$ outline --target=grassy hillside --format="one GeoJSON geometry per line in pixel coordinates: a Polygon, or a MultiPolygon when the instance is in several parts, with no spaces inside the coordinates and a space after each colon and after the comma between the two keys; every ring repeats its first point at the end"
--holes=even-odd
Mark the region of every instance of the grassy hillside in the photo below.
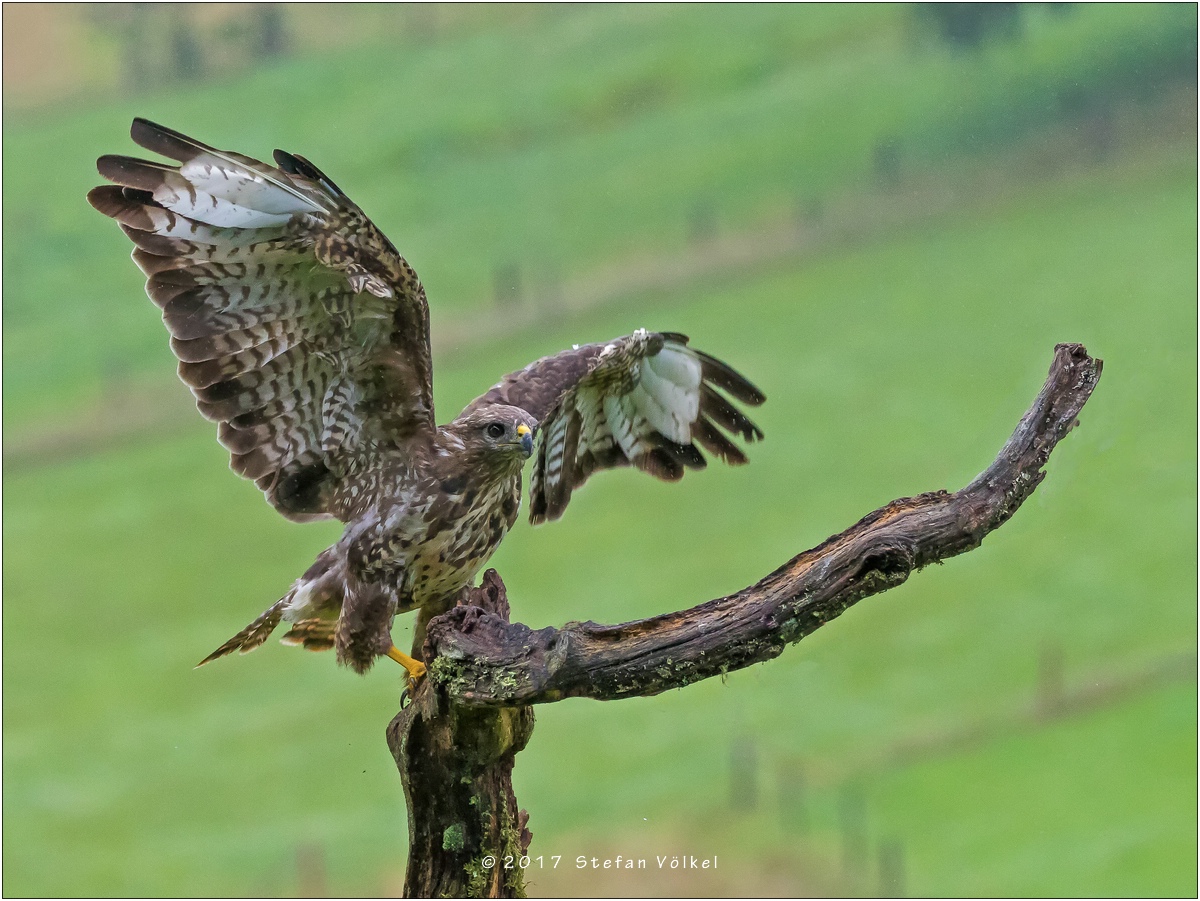
{"type": "Polygon", "coordinates": [[[286,60],[237,79],[42,114],[15,114],[6,121],[5,245],[5,425],[21,425],[53,412],[68,416],[138,376],[170,364],[160,328],[138,296],[121,235],[86,206],[82,197],[97,180],[92,161],[103,152],[134,152],[126,130],[133,115],[147,116],[216,144],[264,157],[277,145],[314,158],[376,219],[419,270],[434,300],[434,317],[490,302],[497,268],[519,264],[527,293],[603,263],[683,245],[697,215],[711,216],[725,230],[774,214],[818,207],[845,190],[873,184],[879,147],[896,146],[900,170],[947,166],[956,150],[1007,144],[1065,108],[1108,103],[1140,85],[1155,84],[1188,58],[1187,7],[1097,6],[1062,16],[1030,11],[1024,39],[972,56],[918,43],[906,8],[885,6],[711,7],[698,14],[676,6],[576,8],[500,24],[439,43],[420,43],[402,32],[352,51],[286,60]]]}
{"type": "MultiPolygon", "coordinates": [[[[947,215],[673,291],[645,293],[439,360],[435,400],[446,417],[505,372],[543,353],[644,327],[680,329],[751,376],[770,398],[758,418],[767,436],[744,469],[713,468],[669,486],[623,471],[589,482],[561,523],[535,530],[520,523],[495,557],[521,620],[535,627],[575,619],[625,621],[736,590],[893,497],[965,483],[990,461],[1041,384],[1056,341],[1081,341],[1106,363],[1100,386],[1030,502],[981,548],[858,606],[772,663],[652,699],[546,705],[514,775],[519,799],[530,811],[537,855],[721,855],[712,882],[595,881],[571,869],[530,876],[536,892],[647,891],[876,893],[879,846],[899,841],[911,895],[1185,895],[1196,890],[1195,680],[1157,663],[1195,652],[1196,184],[1193,140],[1180,148],[1130,141],[1103,164],[1076,160],[1060,178],[1036,174],[947,215]],[[1069,692],[1111,683],[1127,687],[1044,717],[1029,715],[1044,649],[1058,648],[1069,692]],[[735,739],[755,744],[761,800],[752,813],[730,808],[730,759],[735,739]],[[867,855],[842,872],[841,809],[848,791],[862,799],[867,855]]],[[[718,196],[721,227],[750,223],[812,190],[830,198],[868,178],[875,123],[926,135],[930,155],[953,146],[948,95],[975,99],[970,80],[1031,58],[1060,73],[1107,56],[1105,40],[1065,51],[1066,34],[1144,33],[1156,19],[1109,6],[1039,23],[1023,44],[966,59],[912,48],[891,9],[760,7],[752,17],[715,6],[682,22],[678,8],[598,8],[467,34],[454,44],[293,63],[234,82],[140,102],[10,121],[6,134],[5,420],[19,427],[59,416],[123,378],[171,379],[169,353],[115,231],[81,206],[95,154],[116,149],[133,111],[257,153],[277,144],[308,153],[363,202],[420,269],[438,311],[470,310],[488,292],[496,260],[551,261],[568,274],[627,254],[682,245],[694,198],[718,196]],[[670,86],[637,106],[617,88],[649,81],[670,86]],[[391,90],[348,90],[366,72],[395,80],[391,90]],[[253,116],[230,115],[231,96],[255,107],[253,116]],[[20,172],[64,172],[59,178],[14,178],[20,172]],[[259,102],[287,89],[288,103],[259,102]]],[[[329,659],[276,646],[195,672],[189,667],[277,596],[338,530],[284,523],[229,470],[206,422],[58,464],[5,472],[4,893],[11,895],[286,895],[298,893],[297,853],[319,847],[335,895],[396,891],[406,839],[401,788],[382,736],[400,685],[385,667],[360,680],[329,659]]]]}
{"type": "MultiPolygon", "coordinates": [[[[990,213],[684,298],[649,298],[548,334],[512,342],[441,373],[439,401],[452,408],[499,370],[553,347],[663,320],[752,372],[771,398],[761,418],[768,437],[745,470],[709,472],[668,487],[622,472],[588,486],[561,525],[533,532],[521,525],[496,557],[524,620],[536,625],[584,617],[624,620],[732,590],[894,495],[963,483],[991,457],[1040,383],[1055,340],[1081,339],[1108,361],[1102,386],[1029,507],[982,548],[849,613],[774,664],[661,698],[607,705],[572,701],[540,710],[537,736],[517,768],[517,787],[545,853],[614,834],[645,819],[721,851],[730,733],[754,735],[768,761],[798,756],[816,765],[929,728],[1024,703],[1032,691],[1037,647],[1050,639],[1062,645],[1072,680],[1129,668],[1192,645],[1195,359],[1190,340],[1194,177],[1185,165],[1089,177],[990,213]]],[[[6,817],[6,889],[18,892],[287,892],[296,845],[322,842],[337,890],[373,892],[372,874],[397,865],[403,832],[399,787],[379,734],[398,687],[386,669],[361,682],[319,657],[275,648],[196,673],[187,667],[280,590],[335,531],[282,524],[226,470],[203,422],[193,429],[133,451],[10,478],[6,487],[6,817]],[[38,866],[50,848],[75,859],[69,873],[38,866]]],[[[1023,806],[1002,790],[955,814],[954,835],[974,838],[970,855],[918,840],[937,811],[926,784],[933,778],[949,796],[988,789],[987,768],[969,755],[878,778],[882,815],[913,838],[912,883],[933,894],[967,891],[977,864],[990,861],[988,891],[1054,893],[1088,882],[1090,860],[1123,825],[1095,817],[1095,769],[1128,792],[1104,810],[1179,836],[1194,828],[1194,793],[1142,794],[1136,785],[1194,779],[1194,692],[1180,691],[1106,715],[1075,739],[1052,736],[995,751],[1024,773],[1056,785],[1050,820],[1027,830],[1023,806]],[[1114,751],[1152,732],[1157,758],[1114,751]],[[1005,870],[1034,846],[1044,867],[1005,870]],[[1005,821],[1012,825],[998,846],[989,837],[1005,821]]],[[[1133,874],[1113,881],[1135,893],[1180,892],[1195,875],[1191,855],[1164,852],[1155,831],[1131,833],[1133,874]]],[[[734,843],[729,866],[753,867],[755,842],[734,843]]]]}

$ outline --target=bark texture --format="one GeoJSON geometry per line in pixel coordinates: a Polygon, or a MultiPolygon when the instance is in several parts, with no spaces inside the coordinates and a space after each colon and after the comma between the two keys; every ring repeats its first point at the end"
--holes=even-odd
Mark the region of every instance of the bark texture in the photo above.
{"type": "Polygon", "coordinates": [[[958,492],[936,491],[891,502],[739,592],[685,610],[614,626],[587,622],[535,630],[510,620],[503,584],[493,569],[456,607],[430,620],[422,649],[431,671],[412,705],[393,719],[387,735],[403,779],[409,806],[410,852],[406,892],[410,897],[453,896],[515,897],[524,891],[518,870],[503,869],[505,855],[519,856],[528,846],[527,816],[518,811],[510,783],[514,756],[527,742],[534,722],[530,705],[578,696],[606,700],[652,695],[770,659],[864,598],[903,583],[913,571],[978,547],[986,535],[1007,521],[1044,478],[1044,467],[1053,448],[1071,429],[1101,375],[1102,361],[1091,358],[1081,344],[1059,344],[1044,387],[992,464],[958,492]],[[495,856],[502,865],[487,869],[480,861],[495,856]]]}
{"type": "MultiPolygon", "coordinates": [[[[402,709],[387,727],[387,741],[400,772],[408,806],[409,858],[403,894],[411,898],[453,897],[525,897],[519,858],[528,850],[531,835],[526,827],[528,815],[517,807],[511,777],[515,754],[524,748],[532,732],[535,717],[530,706],[479,708],[457,704],[426,678],[412,703],[402,709]]],[[[504,587],[494,570],[488,570],[480,587],[465,591],[461,610],[507,623],[509,607],[504,587]]]]}
{"type": "Polygon", "coordinates": [[[937,491],[894,501],[739,592],[680,611],[620,625],[577,623],[537,630],[485,613],[456,607],[430,623],[426,645],[435,678],[451,698],[462,705],[491,707],[549,702],[576,695],[605,700],[654,694],[770,659],[864,598],[899,585],[915,570],[978,547],[987,534],[1008,520],[1046,475],[1042,469],[1054,447],[1074,425],[1101,372],[1101,361],[1090,358],[1081,345],[1059,345],[1045,386],[993,463],[965,488],[953,493],[937,491]]]}

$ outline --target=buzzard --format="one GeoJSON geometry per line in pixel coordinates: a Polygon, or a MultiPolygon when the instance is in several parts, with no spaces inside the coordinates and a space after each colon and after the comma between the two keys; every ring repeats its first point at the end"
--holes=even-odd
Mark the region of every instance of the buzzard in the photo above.
{"type": "Polygon", "coordinates": [[[181,380],[191,389],[201,414],[214,423],[236,473],[254,481],[274,508],[291,521],[336,518],[346,525],[342,536],[261,616],[201,662],[259,647],[282,620],[290,625],[282,641],[316,650],[335,648],[337,661],[364,674],[382,654],[402,663],[415,683],[425,666],[394,647],[389,633],[396,614],[419,608],[418,628],[456,601],[516,520],[521,495],[521,474],[540,434],[530,484],[530,516],[533,523],[560,518],[573,493],[594,471],[630,465],[669,482],[707,463],[700,447],[733,465],[747,462],[733,435],[752,442],[763,434],[736,405],[761,405],[765,395],[727,364],[689,346],[684,334],[641,330],[611,341],[574,347],[509,374],[443,427],[434,420],[428,302],[415,272],[371,220],[324,173],[303,157],[275,150],[275,167],[233,152],[220,151],[139,117],[132,124],[132,140],[176,164],[106,154],[98,160],[98,172],[110,182],[87,194],[92,207],[117,221],[135,246],[132,256],[147,278],[146,292],[162,312],[181,380]]]}

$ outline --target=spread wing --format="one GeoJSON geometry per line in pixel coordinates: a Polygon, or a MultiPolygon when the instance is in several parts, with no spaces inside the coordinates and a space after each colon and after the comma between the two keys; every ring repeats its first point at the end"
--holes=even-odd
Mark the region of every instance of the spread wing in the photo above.
{"type": "Polygon", "coordinates": [[[595,471],[630,464],[663,480],[680,480],[686,469],[702,469],[707,463],[700,447],[736,466],[748,461],[731,436],[750,442],[762,438],[762,432],[732,401],[757,407],[766,397],[752,384],[726,364],[689,346],[686,335],[640,331],[606,343],[586,345],[538,360],[519,372],[511,373],[463,412],[486,403],[505,403],[520,407],[539,419],[541,439],[530,487],[530,516],[533,523],[560,518],[572,494],[595,471]]]}
{"type": "Polygon", "coordinates": [[[99,174],[116,184],[94,188],[87,197],[96,209],[117,221],[136,246],[132,257],[147,276],[146,292],[162,310],[182,379],[191,389],[201,414],[218,424],[218,438],[231,454],[231,469],[254,481],[281,514],[300,521],[330,515],[329,499],[340,477],[380,448],[435,429],[426,295],[414,271],[370,220],[328,177],[302,157],[275,150],[276,168],[240,154],[221,151],[139,118],[130,130],[135,143],[177,161],[178,166],[111,155],[98,159],[99,174]]]}

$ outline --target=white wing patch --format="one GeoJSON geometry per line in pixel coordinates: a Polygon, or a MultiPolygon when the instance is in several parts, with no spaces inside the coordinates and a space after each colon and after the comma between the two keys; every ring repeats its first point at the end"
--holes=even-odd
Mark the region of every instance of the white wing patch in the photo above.
{"type": "MultiPolygon", "coordinates": [[[[703,456],[692,447],[693,427],[701,416],[703,375],[701,358],[683,343],[668,336],[652,356],[638,356],[653,346],[651,335],[641,329],[629,338],[605,345],[598,356],[596,366],[563,399],[557,411],[546,421],[541,456],[533,474],[532,494],[545,500],[545,517],[556,518],[569,500],[573,488],[583,483],[594,470],[632,463],[662,478],[677,479],[684,469],[704,466],[703,456]]],[[[533,509],[535,521],[542,514],[533,509]]]]}
{"type": "Polygon", "coordinates": [[[604,396],[603,409],[612,435],[630,460],[634,460],[649,447],[647,439],[656,432],[676,444],[685,445],[692,441],[691,427],[698,417],[700,404],[701,365],[694,353],[684,346],[666,343],[657,355],[641,360],[632,367],[632,388],[625,394],[604,396]]]}
{"type": "Polygon", "coordinates": [[[173,212],[215,227],[238,228],[257,228],[284,225],[291,219],[290,214],[274,214],[261,212],[224,199],[194,186],[180,177],[171,175],[166,177],[163,185],[154,191],[152,199],[173,212]]]}
{"type": "Polygon", "coordinates": [[[283,183],[248,166],[239,165],[234,161],[221,158],[211,153],[201,153],[181,165],[179,169],[180,175],[195,187],[224,200],[262,213],[291,215],[296,212],[321,212],[322,208],[283,183]]]}
{"type": "Polygon", "coordinates": [[[209,150],[200,153],[177,168],[161,166],[162,183],[153,189],[153,199],[170,211],[203,224],[219,228],[258,229],[286,225],[295,213],[321,213],[322,207],[279,180],[231,158],[224,158],[209,150]]]}

